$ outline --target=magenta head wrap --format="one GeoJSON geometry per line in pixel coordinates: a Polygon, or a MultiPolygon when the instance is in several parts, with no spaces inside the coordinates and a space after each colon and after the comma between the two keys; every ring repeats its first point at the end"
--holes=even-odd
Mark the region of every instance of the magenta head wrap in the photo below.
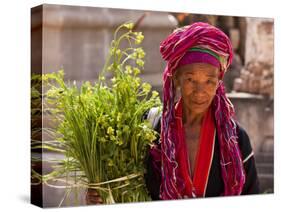
{"type": "MultiPolygon", "coordinates": [[[[184,185],[183,180],[179,175],[178,164],[176,160],[176,148],[177,142],[174,129],[175,119],[175,110],[174,106],[175,96],[175,91],[172,77],[179,65],[185,63],[195,62],[194,53],[187,55],[189,50],[193,48],[198,48],[214,52],[218,57],[221,76],[222,77],[232,61],[233,56],[231,43],[229,39],[222,31],[215,27],[206,23],[199,22],[180,28],[171,33],[161,44],[160,49],[163,59],[168,62],[163,75],[163,107],[161,131],[161,174],[160,199],[178,199],[183,198],[182,193],[184,185]]],[[[233,106],[225,94],[224,87],[221,80],[212,103],[212,107],[214,114],[217,134],[220,146],[220,160],[223,182],[224,180],[224,193],[221,195],[240,195],[245,181],[245,176],[240,152],[237,141],[236,125],[234,119],[234,110],[233,106]]],[[[216,63],[214,59],[207,56],[206,63],[216,63]]],[[[199,57],[204,60],[202,53],[199,57]]],[[[155,150],[154,156],[158,157],[156,152],[155,150]]]]}
{"type": "Polygon", "coordinates": [[[196,48],[192,48],[185,53],[185,54],[180,60],[177,67],[195,63],[206,63],[216,67],[220,69],[220,65],[219,56],[215,53],[207,49],[196,48]]]}

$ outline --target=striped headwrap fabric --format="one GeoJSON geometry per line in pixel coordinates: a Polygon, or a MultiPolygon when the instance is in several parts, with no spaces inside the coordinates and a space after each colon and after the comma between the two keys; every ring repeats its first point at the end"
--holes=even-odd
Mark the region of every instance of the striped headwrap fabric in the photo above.
{"type": "MultiPolygon", "coordinates": [[[[231,62],[233,55],[231,42],[227,36],[219,29],[209,24],[200,22],[199,22],[177,29],[166,38],[160,45],[160,51],[164,60],[167,62],[165,70],[163,74],[163,107],[161,127],[161,155],[157,155],[161,158],[161,175],[160,198],[164,200],[171,199],[179,199],[183,198],[184,183],[180,176],[176,159],[176,154],[177,137],[173,126],[175,125],[175,86],[172,78],[178,66],[178,63],[188,50],[195,47],[203,49],[207,49],[212,51],[219,55],[221,79],[231,62]]],[[[234,119],[234,108],[230,101],[226,96],[223,83],[220,81],[216,93],[211,106],[215,117],[215,122],[220,148],[220,161],[222,177],[224,182],[224,193],[221,195],[237,195],[241,194],[245,180],[245,175],[241,155],[238,144],[237,129],[234,119]]]]}

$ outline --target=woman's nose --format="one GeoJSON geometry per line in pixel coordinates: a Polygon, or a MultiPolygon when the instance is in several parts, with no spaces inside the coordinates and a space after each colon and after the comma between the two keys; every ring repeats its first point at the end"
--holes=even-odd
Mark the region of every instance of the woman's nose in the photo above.
{"type": "Polygon", "coordinates": [[[204,85],[201,83],[194,83],[194,91],[197,92],[203,92],[204,90],[204,85]]]}

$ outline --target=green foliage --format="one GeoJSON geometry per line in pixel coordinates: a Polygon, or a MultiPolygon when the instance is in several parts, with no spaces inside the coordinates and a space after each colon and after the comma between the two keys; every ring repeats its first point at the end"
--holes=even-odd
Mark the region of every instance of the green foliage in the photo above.
{"type": "Polygon", "coordinates": [[[55,146],[50,144],[46,145],[65,153],[66,158],[62,163],[61,169],[67,172],[80,171],[81,185],[96,188],[106,203],[121,202],[137,202],[150,200],[146,189],[143,175],[145,170],[144,163],[148,147],[155,138],[156,134],[148,121],[143,120],[143,114],[152,107],[162,106],[157,91],[151,91],[151,84],[141,82],[139,75],[143,69],[145,53],[141,47],[137,47],[143,40],[142,32],[133,32],[131,22],[118,27],[114,34],[114,39],[111,43],[108,57],[96,83],[84,82],[80,87],[73,83],[65,83],[64,70],[42,75],[43,86],[45,91],[44,106],[53,116],[58,125],[55,138],[60,144],[55,146]],[[121,43],[126,47],[121,49],[121,43]]]}

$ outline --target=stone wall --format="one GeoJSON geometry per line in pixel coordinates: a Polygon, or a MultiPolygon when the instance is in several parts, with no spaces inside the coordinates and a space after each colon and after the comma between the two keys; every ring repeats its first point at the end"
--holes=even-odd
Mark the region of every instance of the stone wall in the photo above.
{"type": "Polygon", "coordinates": [[[236,117],[238,121],[247,132],[249,136],[253,150],[258,155],[262,151],[273,151],[273,149],[270,149],[265,142],[273,138],[273,107],[273,103],[266,99],[261,95],[255,95],[247,93],[230,93],[227,95],[235,107],[236,117]]]}
{"type": "Polygon", "coordinates": [[[247,26],[246,35],[245,62],[245,66],[242,68],[240,77],[235,80],[234,90],[239,91],[266,95],[273,99],[274,91],[274,34],[273,30],[274,22],[272,19],[259,18],[259,19],[250,18],[246,18],[247,26]]]}
{"type": "MultiPolygon", "coordinates": [[[[121,24],[129,21],[136,22],[146,12],[145,17],[136,30],[142,31],[145,37],[142,45],[146,53],[146,62],[143,75],[145,81],[149,81],[156,86],[161,86],[162,72],[165,66],[164,62],[161,58],[159,51],[159,44],[177,25],[176,19],[167,13],[163,12],[156,12],[103,8],[66,6],[43,4],[43,72],[46,73],[56,71],[62,68],[65,70],[66,78],[72,80],[76,80],[78,83],[83,80],[95,81],[104,64],[108,51],[110,43],[113,38],[113,31],[121,24]]],[[[31,29],[36,30],[37,26],[35,22],[31,29]]]]}

